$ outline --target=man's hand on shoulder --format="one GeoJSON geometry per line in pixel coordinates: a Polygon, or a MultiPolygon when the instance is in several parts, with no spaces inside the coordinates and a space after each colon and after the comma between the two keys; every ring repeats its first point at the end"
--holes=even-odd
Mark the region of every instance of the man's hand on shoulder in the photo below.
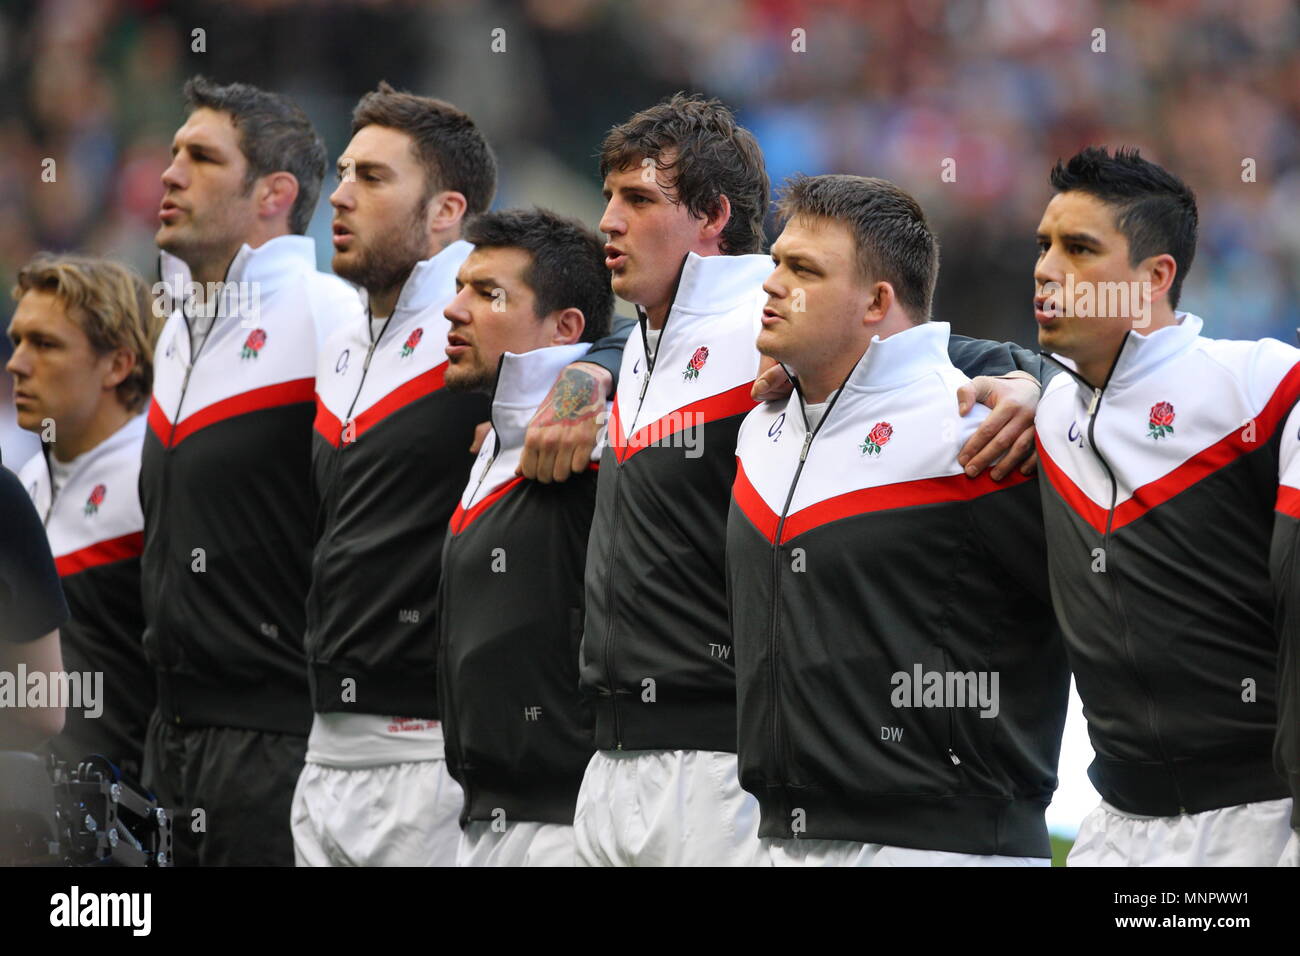
{"type": "Polygon", "coordinates": [[[969,477],[975,477],[991,466],[990,475],[995,480],[1004,479],[1016,466],[1025,475],[1033,474],[1037,468],[1037,457],[1034,445],[1034,417],[1041,392],[1040,384],[1028,373],[1016,371],[1001,377],[979,376],[958,390],[959,414],[964,416],[978,403],[989,407],[992,411],[959,452],[958,459],[969,477]]]}
{"type": "Polygon", "coordinates": [[[525,438],[525,448],[516,474],[542,483],[561,482],[587,469],[604,417],[607,399],[613,383],[613,376],[602,366],[587,362],[574,362],[563,370],[530,423],[525,438]]]}

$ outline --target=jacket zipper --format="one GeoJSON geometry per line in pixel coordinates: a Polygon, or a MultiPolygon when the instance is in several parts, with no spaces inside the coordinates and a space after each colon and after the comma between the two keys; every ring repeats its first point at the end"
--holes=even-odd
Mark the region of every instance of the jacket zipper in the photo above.
{"type": "MultiPolygon", "coordinates": [[[[610,537],[611,545],[606,593],[606,605],[609,624],[605,633],[604,653],[605,673],[610,685],[611,708],[614,725],[615,750],[623,751],[623,743],[619,710],[614,650],[617,615],[614,604],[614,569],[617,565],[618,536],[621,514],[622,488],[622,463],[615,457],[614,469],[615,479],[613,513],[610,537]]],[[[635,432],[635,425],[641,413],[657,358],[663,347],[665,334],[689,253],[682,258],[673,287],[668,307],[653,358],[648,345],[648,314],[640,305],[636,306],[646,362],[646,373],[638,398],[634,416],[624,430],[629,439],[635,432]]]]}
{"type": "MultiPolygon", "coordinates": [[[[948,712],[948,738],[947,755],[954,766],[959,766],[963,763],[953,749],[953,743],[955,739],[955,708],[950,706],[946,708],[948,712]]],[[[954,671],[946,646],[937,644],[941,652],[945,670],[950,673],[954,671]]]]}
{"type": "Polygon", "coordinates": [[[829,403],[816,427],[810,428],[802,391],[796,376],[790,375],[791,383],[798,397],[800,411],[805,427],[805,438],[801,447],[799,458],[779,517],[772,548],[771,577],[771,598],[769,616],[768,656],[769,662],[769,680],[771,688],[771,717],[770,721],[772,753],[776,762],[776,774],[784,790],[790,763],[786,742],[782,734],[778,668],[779,634],[780,573],[782,535],[791,502],[815,436],[828,419],[854,370],[855,365],[829,403]]]}
{"type": "MultiPolygon", "coordinates": [[[[43,526],[48,529],[50,519],[53,513],[58,493],[55,491],[53,473],[52,468],[50,464],[49,457],[53,453],[48,446],[43,444],[42,448],[44,461],[46,465],[48,478],[50,483],[50,501],[49,506],[43,518],[43,526]]],[[[65,488],[67,483],[65,480],[65,488]]]]}
{"type": "MultiPolygon", "coordinates": [[[[450,678],[438,689],[446,695],[440,702],[444,716],[442,723],[445,745],[462,771],[463,781],[461,785],[465,795],[463,817],[467,817],[472,804],[476,779],[472,768],[467,765],[461,744],[459,719],[449,724],[446,716],[454,713],[452,682],[450,678]]],[[[500,375],[504,362],[504,355],[498,359],[497,379],[492,392],[492,404],[489,411],[489,420],[493,430],[494,451],[482,471],[471,499],[471,504],[475,503],[484,481],[500,452],[501,444],[493,416],[496,392],[499,387],[500,375]]],[[[440,652],[438,664],[439,674],[448,675],[451,656],[452,632],[439,627],[440,652]]],[[[442,566],[442,586],[448,588],[450,594],[450,574],[451,562],[447,561],[442,566]]],[[[456,536],[448,533],[446,537],[447,556],[455,546],[456,536]]]]}
{"type": "Polygon", "coordinates": [[[481,472],[470,501],[471,506],[476,503],[483,484],[501,449],[501,443],[493,415],[496,393],[499,386],[500,375],[504,362],[504,354],[498,360],[497,378],[492,390],[491,403],[489,409],[489,423],[492,429],[493,451],[481,472]]]}
{"type": "MultiPolygon", "coordinates": [[[[445,745],[454,760],[462,769],[462,774],[465,779],[462,785],[465,792],[465,808],[471,807],[471,774],[464,772],[465,763],[459,735],[459,720],[453,718],[449,725],[447,716],[454,714],[454,695],[452,691],[452,681],[448,678],[438,690],[445,691],[445,699],[440,701],[443,717],[441,724],[443,731],[445,745]]],[[[451,635],[441,633],[443,628],[439,627],[440,657],[438,664],[438,673],[449,678],[450,672],[449,665],[451,658],[451,635]]],[[[450,589],[449,573],[450,561],[442,567],[442,586],[450,589]]],[[[455,537],[449,534],[446,537],[448,553],[455,547],[455,537]]],[[[441,608],[438,615],[441,619],[441,608]]]]}
{"type": "MultiPolygon", "coordinates": [[[[615,669],[615,636],[617,617],[614,602],[615,576],[612,569],[617,566],[618,533],[621,516],[622,486],[621,464],[616,457],[615,464],[616,479],[614,490],[613,517],[610,535],[611,548],[606,591],[606,605],[609,622],[605,636],[604,649],[605,672],[610,686],[611,708],[614,726],[615,749],[621,751],[623,746],[618,699],[617,675],[615,669]]],[[[629,438],[635,433],[635,424],[639,419],[653,372],[655,361],[651,356],[646,333],[649,318],[641,307],[637,306],[640,330],[642,335],[646,369],[633,417],[624,431],[629,438]]],[[[655,350],[656,358],[663,344],[663,334],[671,313],[671,305],[660,333],[659,343],[655,350]]]]}
{"type": "MultiPolygon", "coordinates": [[[[1137,662],[1130,638],[1130,631],[1118,590],[1118,568],[1107,568],[1105,573],[1112,576],[1110,590],[1117,622],[1119,626],[1127,659],[1144,697],[1150,734],[1168,770],[1178,799],[1180,813],[1185,813],[1185,803],[1178,780],[1158,729],[1155,702],[1148,682],[1137,662]]],[[[1104,393],[1117,367],[1124,348],[1129,338],[1127,333],[1121,343],[1106,379],[1101,387],[1094,387],[1075,371],[1062,363],[1056,362],[1077,381],[1092,389],[1093,393],[1087,411],[1088,420],[1087,433],[1089,447],[1106,472],[1111,486],[1111,499],[1107,512],[1106,528],[1103,537],[1103,556],[1109,552],[1113,520],[1117,505],[1118,483],[1111,467],[1095,442],[1095,425],[1104,393]]]]}
{"type": "MultiPolygon", "coordinates": [[[[347,444],[339,435],[339,445],[330,462],[329,492],[331,501],[327,522],[321,533],[320,540],[313,556],[312,579],[323,584],[323,558],[326,550],[320,543],[330,539],[337,524],[338,473],[341,467],[341,457],[347,444]]],[[[396,309],[386,318],[378,335],[374,335],[370,310],[367,306],[366,331],[371,340],[363,364],[362,375],[341,426],[345,434],[352,420],[353,412],[363,390],[373,355],[388,328],[396,309]]],[[[317,621],[319,626],[321,595],[325,588],[318,587],[313,589],[316,596],[314,601],[317,621]]],[[[306,648],[309,656],[312,648],[306,648]]]]}
{"type": "Polygon", "coordinates": [[[344,427],[352,420],[352,415],[360,395],[363,389],[374,352],[386,332],[393,317],[392,313],[386,317],[377,337],[373,335],[373,321],[368,308],[367,313],[367,331],[372,337],[363,365],[362,375],[344,421],[344,427]]]}
{"type": "MultiPolygon", "coordinates": [[[[203,349],[213,337],[217,323],[222,317],[220,313],[220,298],[215,313],[197,349],[191,352],[185,370],[175,411],[172,416],[164,453],[159,493],[159,513],[163,518],[163,524],[167,529],[163,552],[165,559],[169,555],[171,542],[171,523],[167,518],[167,506],[170,474],[174,457],[175,437],[193,370],[203,349]]],[[[168,593],[166,585],[171,561],[164,559],[158,590],[159,595],[168,593]]],[[[180,311],[186,326],[188,343],[193,343],[190,315],[183,304],[180,311]]],[[[168,664],[174,664],[174,655],[168,654],[169,659],[168,664]]],[[[181,723],[179,715],[174,715],[174,723],[181,723]]],[[[169,648],[172,642],[167,641],[169,648]]]]}
{"type": "MultiPolygon", "coordinates": [[[[443,718],[441,722],[445,747],[453,763],[461,767],[463,780],[461,785],[465,795],[464,806],[461,816],[466,817],[472,804],[474,776],[466,766],[463,749],[460,744],[460,731],[459,720],[448,721],[447,716],[454,714],[452,686],[449,667],[451,656],[451,633],[443,633],[439,626],[439,657],[437,664],[439,674],[448,677],[438,688],[443,718]]],[[[449,571],[452,563],[448,561],[443,565],[441,586],[450,589],[449,571]]],[[[448,533],[445,538],[448,557],[455,546],[455,536],[448,533]]],[[[439,608],[439,620],[442,613],[439,608]]]]}

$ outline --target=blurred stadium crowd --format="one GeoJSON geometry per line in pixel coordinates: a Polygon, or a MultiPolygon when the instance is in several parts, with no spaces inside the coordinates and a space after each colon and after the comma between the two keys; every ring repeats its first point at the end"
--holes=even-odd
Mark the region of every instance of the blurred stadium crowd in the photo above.
{"type": "MultiPolygon", "coordinates": [[[[1008,0],[821,0],[532,0],[525,2],[366,0],[236,0],[171,4],[160,0],[17,0],[0,8],[0,283],[7,291],[18,267],[39,249],[79,249],[121,257],[154,278],[156,214],[171,135],[182,117],[180,86],[186,76],[200,71],[220,81],[244,80],[288,93],[304,105],[335,155],[346,141],[349,106],[380,79],[452,100],[475,116],[499,152],[503,177],[499,205],[540,202],[596,223],[601,208],[594,152],[603,130],[670,91],[686,88],[721,96],[759,136],[774,183],[793,172],[844,171],[892,178],[921,199],[937,224],[944,251],[935,314],[968,334],[1032,342],[1031,283],[1034,226],[1048,193],[1049,164],[1089,142],[1131,143],[1187,180],[1199,194],[1202,236],[1183,300],[1215,337],[1293,339],[1300,314],[1300,9],[1289,0],[1150,0],[1143,2],[1008,0]],[[956,182],[940,181],[942,159],[956,160],[956,182]],[[806,53],[791,52],[795,28],[805,30],[806,53]],[[55,159],[55,182],[39,178],[45,158],[55,159]],[[1241,181],[1245,158],[1254,159],[1256,182],[1241,181]],[[1098,27],[1104,30],[1105,52],[1093,52],[1098,27]]],[[[324,194],[313,227],[323,265],[328,261],[328,209],[324,194]]],[[[6,324],[13,305],[5,294],[0,317],[6,324]]]]}

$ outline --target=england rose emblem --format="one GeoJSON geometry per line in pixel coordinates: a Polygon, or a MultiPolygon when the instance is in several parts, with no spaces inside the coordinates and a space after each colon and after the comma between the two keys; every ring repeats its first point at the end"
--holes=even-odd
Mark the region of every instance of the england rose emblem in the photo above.
{"type": "Polygon", "coordinates": [[[709,356],[709,351],[707,347],[702,346],[697,349],[688,363],[688,365],[683,374],[684,380],[692,380],[697,379],[709,356]]]}
{"type": "Polygon", "coordinates": [[[860,447],[863,455],[875,455],[880,454],[882,447],[889,442],[893,431],[892,426],[887,422],[881,422],[874,425],[869,434],[860,447]]]}
{"type": "Polygon", "coordinates": [[[244,344],[241,351],[241,359],[257,358],[266,341],[267,337],[265,331],[259,328],[251,331],[244,344]]]}
{"type": "Polygon", "coordinates": [[[1149,416],[1149,437],[1157,440],[1174,432],[1173,424],[1175,416],[1174,407],[1168,402],[1162,401],[1152,407],[1149,416]]]}
{"type": "Polygon", "coordinates": [[[106,486],[103,484],[97,484],[92,491],[88,498],[84,507],[84,515],[89,516],[96,514],[100,505],[102,504],[106,496],[106,486]]]}
{"type": "Polygon", "coordinates": [[[422,339],[423,333],[422,328],[417,328],[410,333],[401,350],[400,357],[404,358],[410,355],[418,345],[422,339]]]}

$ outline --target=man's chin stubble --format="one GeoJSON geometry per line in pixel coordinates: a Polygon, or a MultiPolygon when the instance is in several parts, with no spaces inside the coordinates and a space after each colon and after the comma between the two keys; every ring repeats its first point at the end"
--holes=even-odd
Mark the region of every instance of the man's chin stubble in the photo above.
{"type": "Polygon", "coordinates": [[[493,375],[481,369],[477,369],[470,373],[453,375],[449,373],[445,378],[445,387],[448,392],[458,393],[479,392],[491,392],[495,382],[493,375]]]}

